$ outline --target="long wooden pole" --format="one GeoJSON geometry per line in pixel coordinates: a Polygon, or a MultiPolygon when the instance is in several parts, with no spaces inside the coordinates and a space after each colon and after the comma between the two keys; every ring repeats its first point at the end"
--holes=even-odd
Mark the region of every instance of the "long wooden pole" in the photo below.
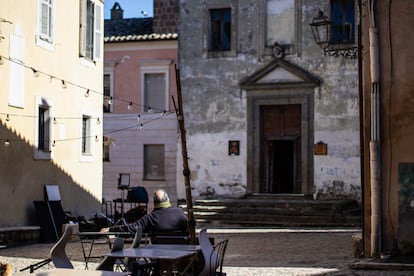
{"type": "Polygon", "coordinates": [[[173,96],[172,98],[177,117],[179,127],[181,142],[181,147],[183,166],[183,174],[185,182],[186,202],[187,207],[188,223],[190,239],[190,244],[196,244],[195,227],[196,225],[193,213],[193,205],[191,189],[190,176],[190,171],[188,163],[187,147],[186,138],[186,134],[183,109],[181,87],[181,85],[179,69],[175,65],[176,79],[177,90],[178,104],[178,108],[173,96]]]}

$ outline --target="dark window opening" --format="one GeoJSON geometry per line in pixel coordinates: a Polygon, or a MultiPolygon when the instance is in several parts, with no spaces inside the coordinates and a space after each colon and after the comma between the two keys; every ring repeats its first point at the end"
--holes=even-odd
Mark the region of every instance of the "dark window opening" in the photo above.
{"type": "Polygon", "coordinates": [[[331,28],[331,41],[333,44],[348,43],[354,43],[355,39],[355,5],[354,0],[331,0],[331,19],[332,23],[331,28]]]}
{"type": "Polygon", "coordinates": [[[226,8],[224,9],[214,9],[210,10],[210,26],[209,47],[209,51],[226,51],[231,50],[231,8],[226,8]]]}
{"type": "Polygon", "coordinates": [[[38,129],[38,150],[46,152],[50,152],[50,120],[49,109],[48,107],[40,106],[39,108],[38,129]]]}
{"type": "Polygon", "coordinates": [[[104,85],[103,83],[104,90],[103,112],[110,112],[111,110],[110,106],[111,92],[111,81],[110,74],[104,74],[104,85]]]}
{"type": "Polygon", "coordinates": [[[90,145],[91,147],[90,140],[90,117],[86,116],[83,116],[82,119],[82,154],[90,154],[90,145]]]}
{"type": "Polygon", "coordinates": [[[103,138],[103,161],[105,162],[109,162],[110,160],[110,141],[109,137],[105,136],[103,138]]]}

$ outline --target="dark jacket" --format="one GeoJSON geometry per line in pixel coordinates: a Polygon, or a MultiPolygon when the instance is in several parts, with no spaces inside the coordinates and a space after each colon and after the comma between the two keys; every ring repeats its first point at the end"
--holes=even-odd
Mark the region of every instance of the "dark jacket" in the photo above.
{"type": "Polygon", "coordinates": [[[137,228],[140,225],[145,233],[155,232],[170,231],[182,231],[188,234],[187,218],[182,209],[177,207],[169,207],[167,208],[157,209],[148,214],[145,215],[135,222],[125,225],[119,225],[110,227],[109,232],[128,232],[135,233],[137,228]]]}

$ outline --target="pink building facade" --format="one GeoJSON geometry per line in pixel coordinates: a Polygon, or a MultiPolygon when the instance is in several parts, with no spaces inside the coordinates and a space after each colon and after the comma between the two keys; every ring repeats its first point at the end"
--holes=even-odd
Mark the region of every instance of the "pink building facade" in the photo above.
{"type": "MultiPolygon", "coordinates": [[[[127,192],[118,188],[120,173],[129,176],[129,187],[144,186],[151,198],[152,193],[159,188],[163,188],[167,190],[173,203],[177,202],[176,174],[177,144],[177,119],[175,113],[173,101],[177,92],[175,69],[177,62],[178,35],[175,28],[157,28],[155,23],[157,16],[153,18],[137,18],[123,19],[121,6],[115,4],[112,10],[112,19],[105,21],[105,30],[104,103],[104,154],[103,197],[105,201],[105,212],[112,214],[120,209],[114,210],[114,200],[122,197],[127,198],[127,192]]],[[[154,3],[154,15],[161,12],[154,3]]],[[[125,204],[125,212],[132,206],[125,204]]],[[[150,198],[148,208],[152,208],[150,198]]]]}

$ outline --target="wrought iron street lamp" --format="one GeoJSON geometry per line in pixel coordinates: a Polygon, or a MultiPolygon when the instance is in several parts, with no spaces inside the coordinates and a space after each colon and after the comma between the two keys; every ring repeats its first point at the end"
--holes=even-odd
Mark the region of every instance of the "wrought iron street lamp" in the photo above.
{"type": "MultiPolygon", "coordinates": [[[[349,40],[338,43],[332,41],[332,23],[324,13],[319,9],[317,16],[315,16],[310,24],[313,36],[315,41],[324,52],[325,56],[326,55],[337,57],[341,56],[345,58],[351,59],[355,59],[357,56],[357,46],[349,40]]],[[[349,35],[351,30],[347,24],[346,28],[349,35]]]]}
{"type": "Polygon", "coordinates": [[[330,43],[331,31],[331,23],[321,10],[319,10],[317,16],[314,17],[311,24],[310,24],[313,36],[316,42],[319,46],[321,48],[324,50],[328,48],[330,43]]]}

